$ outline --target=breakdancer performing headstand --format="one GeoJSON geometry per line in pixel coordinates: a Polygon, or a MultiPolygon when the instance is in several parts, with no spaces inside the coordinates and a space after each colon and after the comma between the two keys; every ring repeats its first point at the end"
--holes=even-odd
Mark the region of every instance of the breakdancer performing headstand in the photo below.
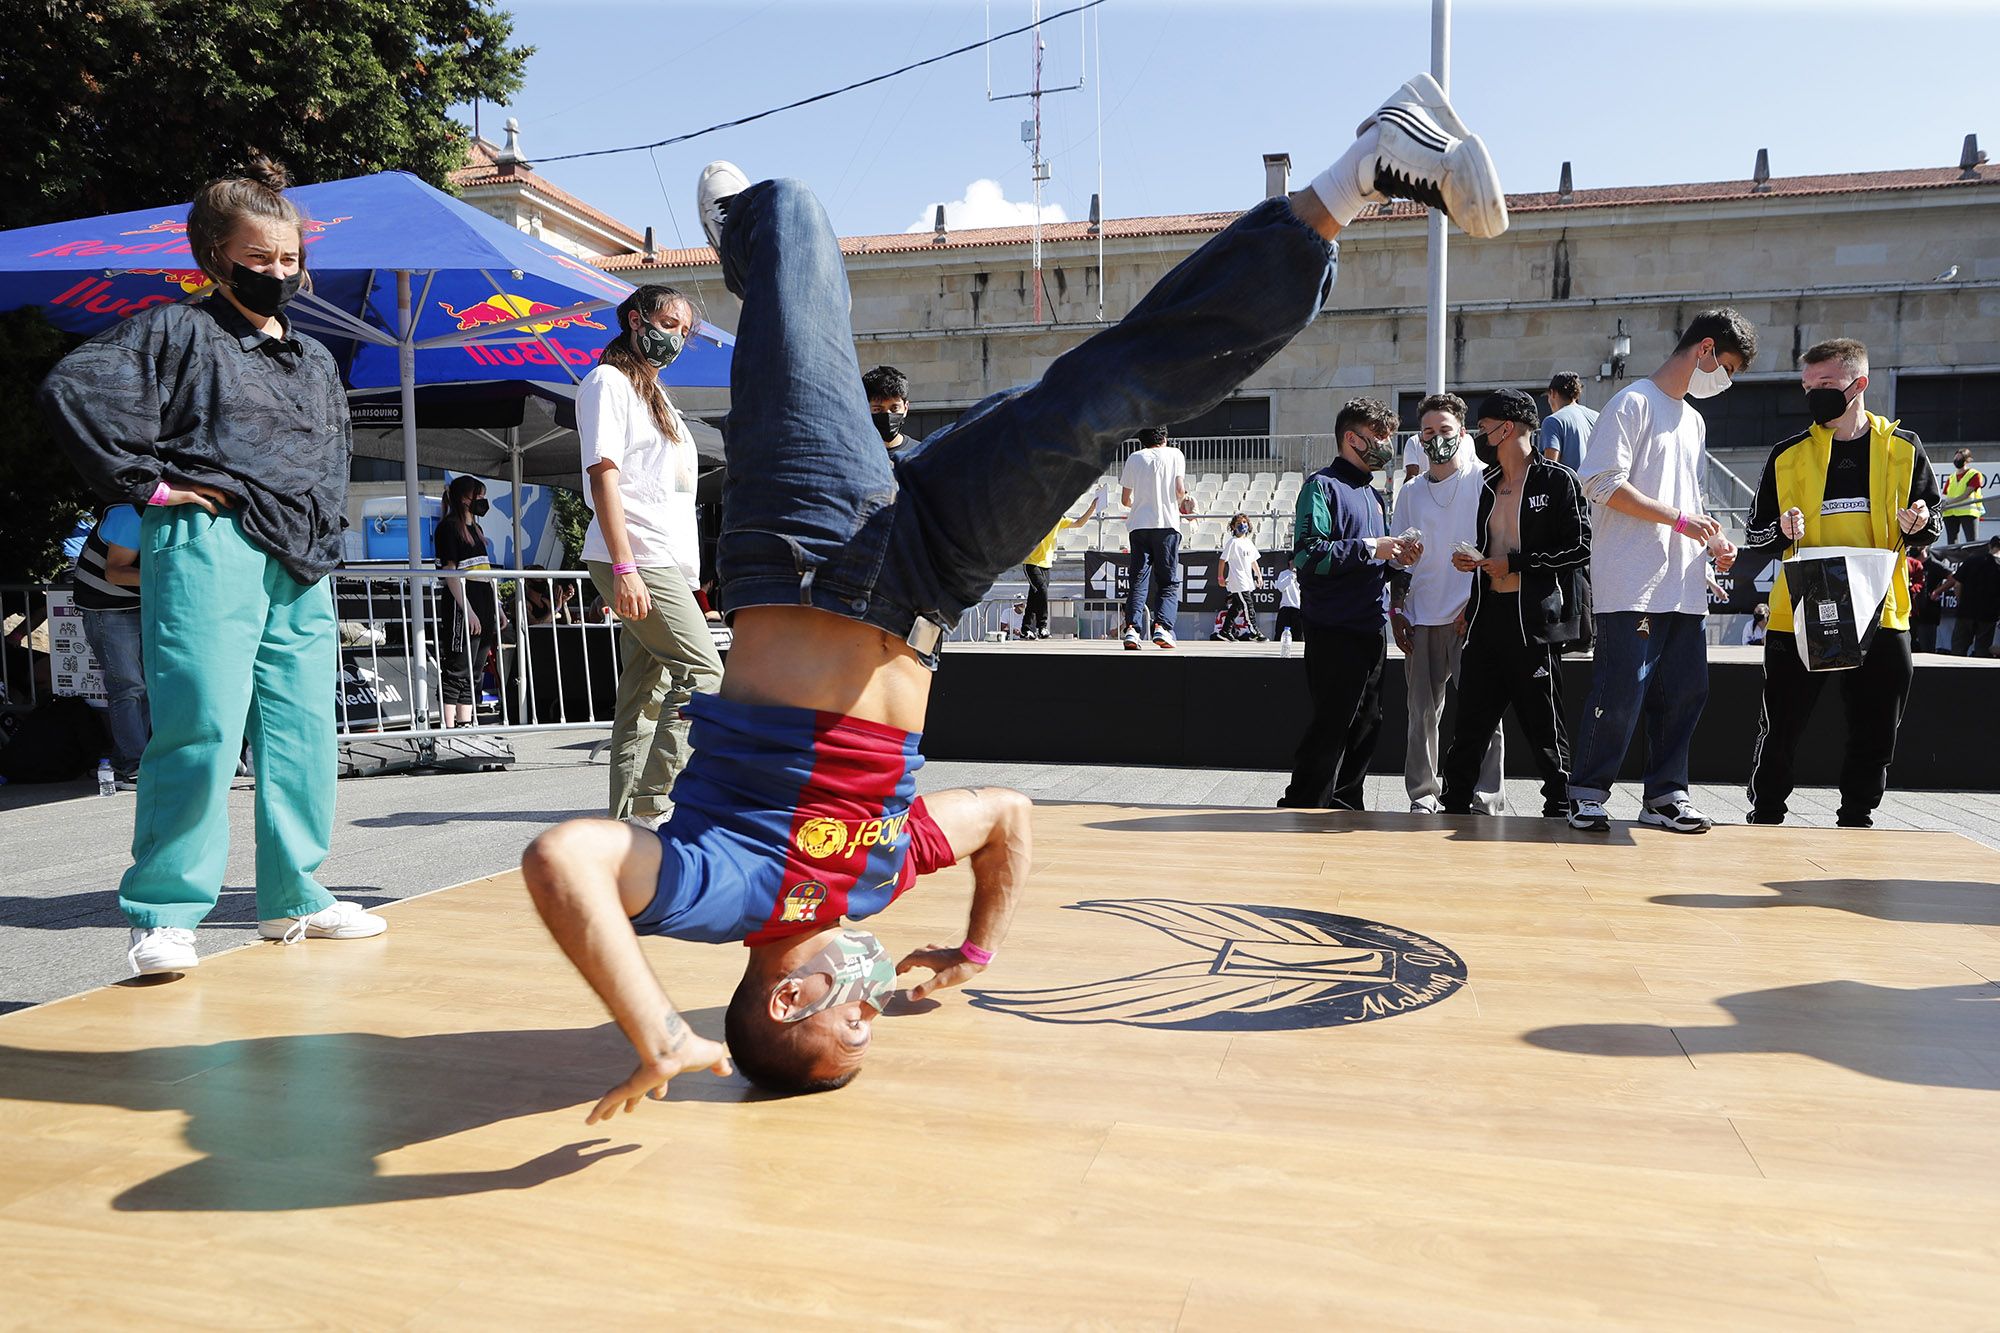
{"type": "Polygon", "coordinates": [[[1057,359],[1039,384],[989,397],[932,437],[891,455],[882,449],[859,383],[842,255],[818,201],[794,180],[749,183],[730,163],[711,163],[698,185],[702,221],[742,309],[733,361],[719,576],[734,639],[719,694],[691,701],[693,758],[676,783],[672,818],[656,832],[611,820],[572,820],[539,836],[523,856],[524,877],[543,920],[635,1046],[639,1067],[595,1105],[592,1123],[660,1093],[677,1073],[736,1064],[761,1087],[792,1092],[839,1088],[857,1073],[877,1014],[903,971],[928,970],[913,999],[966,982],[1000,949],[1030,859],[1029,802],[1011,790],[952,791],[912,800],[930,683],[943,633],[1038,542],[1140,427],[1197,417],[1264,365],[1316,316],[1334,284],[1336,235],[1369,203],[1396,196],[1444,209],[1473,237],[1498,236],[1508,219],[1492,160],[1427,75],[1416,76],[1362,123],[1356,143],[1305,190],[1259,203],[1166,275],[1123,320],[1057,359]],[[639,934],[748,945],[746,967],[724,1020],[727,1048],[692,1032],[669,1001],[638,945],[639,934]],[[879,913],[919,876],[968,858],[975,882],[965,942],[920,948],[893,965],[875,937],[842,924],[879,913]]]}

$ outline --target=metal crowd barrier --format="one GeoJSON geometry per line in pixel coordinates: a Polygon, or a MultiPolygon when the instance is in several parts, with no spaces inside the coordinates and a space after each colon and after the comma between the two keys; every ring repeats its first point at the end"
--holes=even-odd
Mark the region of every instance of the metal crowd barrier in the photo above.
{"type": "Polygon", "coordinates": [[[28,711],[40,704],[49,692],[47,682],[38,678],[38,662],[47,670],[47,642],[36,645],[47,618],[47,594],[53,585],[38,583],[0,583],[0,631],[4,631],[4,648],[0,648],[0,708],[9,711],[28,711]]]}
{"type": "Polygon", "coordinates": [[[620,651],[618,622],[587,611],[595,591],[586,573],[496,569],[472,571],[349,566],[331,575],[341,638],[337,715],[340,739],[387,740],[604,728],[614,716],[620,651]],[[506,624],[493,637],[494,702],[489,705],[481,682],[489,664],[471,661],[473,637],[450,630],[465,623],[447,605],[451,582],[491,584],[506,624]],[[477,702],[472,724],[449,729],[442,724],[444,674],[464,671],[477,702]]]}

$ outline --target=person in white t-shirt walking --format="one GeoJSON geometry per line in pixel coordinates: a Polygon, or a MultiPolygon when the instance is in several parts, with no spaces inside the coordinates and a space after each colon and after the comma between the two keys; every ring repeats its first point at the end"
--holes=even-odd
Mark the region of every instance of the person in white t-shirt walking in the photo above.
{"type": "MultiPolygon", "coordinates": [[[[1454,547],[1480,543],[1477,521],[1482,481],[1464,425],[1468,404],[1454,393],[1429,396],[1419,406],[1419,430],[1415,438],[1428,464],[1422,478],[1405,484],[1396,499],[1390,526],[1397,533],[1420,531],[1423,554],[1409,570],[1392,572],[1390,626],[1398,647],[1405,655],[1407,732],[1404,777],[1411,813],[1438,813],[1441,793],[1439,731],[1448,686],[1458,675],[1464,633],[1458,621],[1469,600],[1473,576],[1452,566],[1454,547]]],[[[1503,735],[1496,727],[1483,760],[1472,804],[1481,814],[1504,814],[1503,735]]]]}
{"type": "Polygon", "coordinates": [[[1644,716],[1648,754],[1640,822],[1684,833],[1702,833],[1713,823],[1688,800],[1688,750],[1709,690],[1705,627],[1708,558],[1727,573],[1737,551],[1704,510],[1699,473],[1705,441],[1704,418],[1685,400],[1719,395],[1753,361],[1758,343],[1756,327],[1732,308],[1704,310],[1691,321],[1670,358],[1649,377],[1635,382],[1609,399],[1591,434],[1580,479],[1592,507],[1591,579],[1596,620],[1592,687],[1582,712],[1569,788],[1571,826],[1604,833],[1610,826],[1604,806],[1634,732],[1644,716]]]}
{"type": "Polygon", "coordinates": [[[671,286],[640,286],[617,307],[619,333],[603,350],[601,362],[580,384],[576,402],[586,496],[593,514],[581,552],[595,587],[622,622],[620,675],[610,755],[610,816],[655,823],[671,811],[670,789],[689,758],[684,707],[695,692],[714,692],[721,683],[721,660],[692,590],[699,579],[699,544],[695,503],[698,457],[690,432],[658,381],[658,372],[673,361],[698,323],[694,305],[671,286]]]}
{"type": "Polygon", "coordinates": [[[1261,553],[1250,537],[1251,525],[1247,514],[1239,512],[1232,517],[1228,536],[1220,553],[1219,572],[1227,603],[1224,613],[1225,636],[1234,637],[1233,627],[1239,623],[1249,627],[1249,637],[1254,641],[1265,641],[1265,636],[1258,630],[1251,595],[1262,584],[1261,553]]]}
{"type": "Polygon", "coordinates": [[[1188,499],[1185,458],[1180,450],[1168,444],[1166,428],[1148,427],[1139,433],[1140,447],[1129,456],[1121,472],[1122,502],[1129,507],[1128,526],[1130,552],[1129,587],[1123,643],[1128,650],[1138,650],[1149,624],[1153,643],[1162,648],[1173,648],[1181,584],[1180,560],[1180,518],[1188,499]]]}
{"type": "Polygon", "coordinates": [[[1272,585],[1279,598],[1274,634],[1285,646],[1285,652],[1289,653],[1292,640],[1304,641],[1305,630],[1297,570],[1288,562],[1277,572],[1272,585]]]}

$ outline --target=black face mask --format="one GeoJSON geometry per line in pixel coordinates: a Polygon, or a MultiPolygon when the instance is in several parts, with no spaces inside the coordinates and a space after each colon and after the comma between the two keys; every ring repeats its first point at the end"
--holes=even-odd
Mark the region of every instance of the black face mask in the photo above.
{"type": "Polygon", "coordinates": [[[1482,468],[1490,468],[1498,462],[1497,448],[1491,441],[1487,431],[1481,430],[1473,432],[1472,439],[1476,459],[1482,468]]]}
{"type": "Polygon", "coordinates": [[[483,517],[489,512],[490,506],[486,498],[482,497],[472,502],[470,512],[477,517],[483,517]]]}
{"type": "Polygon", "coordinates": [[[229,285],[238,301],[248,310],[268,318],[277,315],[296,295],[302,286],[303,270],[283,279],[250,269],[237,262],[232,268],[229,285]]]}
{"type": "Polygon", "coordinates": [[[882,439],[886,443],[896,438],[900,433],[901,426],[907,418],[907,412],[876,411],[871,413],[871,419],[882,439]]]}
{"type": "Polygon", "coordinates": [[[1846,388],[1822,387],[1805,390],[1807,412],[1816,425],[1829,425],[1845,414],[1850,404],[1846,388]]]}

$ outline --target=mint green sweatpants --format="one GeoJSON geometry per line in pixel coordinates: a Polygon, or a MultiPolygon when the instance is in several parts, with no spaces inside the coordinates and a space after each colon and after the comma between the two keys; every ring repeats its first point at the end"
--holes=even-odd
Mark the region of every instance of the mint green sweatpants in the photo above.
{"type": "Polygon", "coordinates": [[[141,581],[145,679],[155,724],[140,767],[131,865],[120,886],[120,906],[133,927],[194,927],[214,908],[219,895],[228,853],[227,801],[246,727],[255,767],[255,885],[259,920],[304,914],[329,906],[334,899],[313,878],[329,851],[337,769],[335,714],[337,638],[330,583],[300,584],[276,560],[246,539],[235,516],[190,504],[145,510],[141,538],[141,581]]]}

